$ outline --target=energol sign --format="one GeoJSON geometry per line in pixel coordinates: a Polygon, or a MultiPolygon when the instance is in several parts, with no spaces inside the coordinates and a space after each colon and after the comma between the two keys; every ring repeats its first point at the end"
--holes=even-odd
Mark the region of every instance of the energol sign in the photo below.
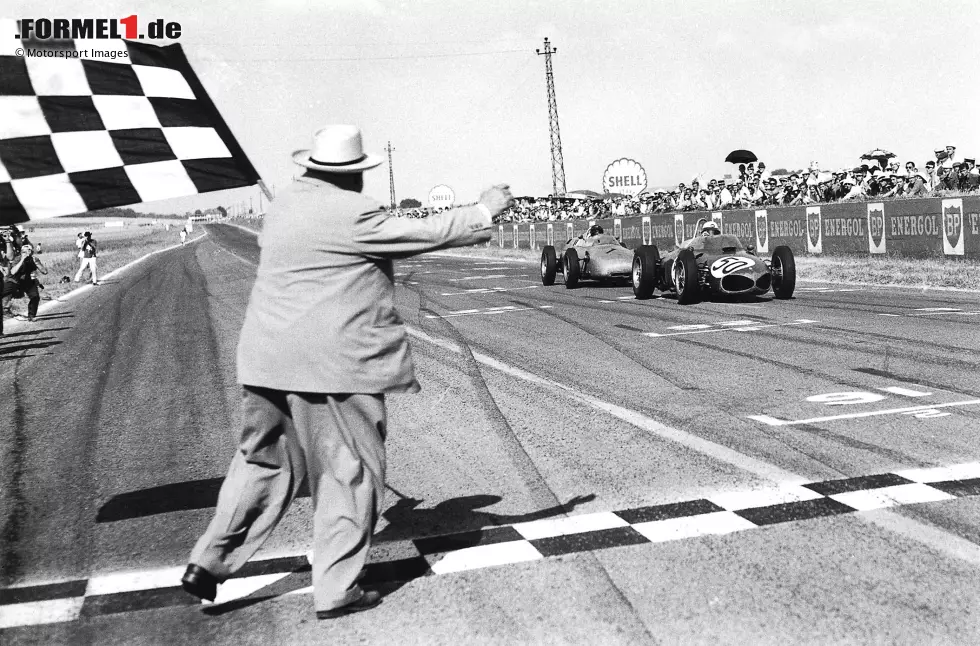
{"type": "Polygon", "coordinates": [[[647,187],[647,176],[644,167],[634,160],[626,158],[621,158],[608,165],[603,175],[602,184],[604,191],[608,193],[618,193],[633,196],[637,195],[647,187]]]}
{"type": "Polygon", "coordinates": [[[454,206],[455,196],[454,192],[448,185],[438,185],[431,189],[428,196],[428,207],[450,207],[454,206]]]}

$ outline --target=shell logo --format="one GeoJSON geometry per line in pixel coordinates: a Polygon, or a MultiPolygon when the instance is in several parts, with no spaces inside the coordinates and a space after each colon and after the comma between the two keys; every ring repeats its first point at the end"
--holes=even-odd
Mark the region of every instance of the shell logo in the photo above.
{"type": "Polygon", "coordinates": [[[455,200],[455,194],[452,188],[446,185],[437,185],[430,190],[428,197],[428,201],[429,207],[453,207],[455,200]]]}
{"type": "Polygon", "coordinates": [[[605,192],[610,193],[617,193],[631,196],[635,196],[642,192],[647,187],[647,175],[645,170],[637,161],[626,158],[621,158],[609,164],[605,170],[602,179],[602,185],[605,192]]]}

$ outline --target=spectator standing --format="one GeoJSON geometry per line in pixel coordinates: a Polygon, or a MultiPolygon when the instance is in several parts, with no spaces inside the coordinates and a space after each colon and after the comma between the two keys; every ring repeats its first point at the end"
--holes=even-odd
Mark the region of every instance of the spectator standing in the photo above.
{"type": "MultiPolygon", "coordinates": [[[[34,256],[32,244],[25,244],[21,247],[19,255],[10,261],[9,274],[3,278],[2,295],[3,299],[13,298],[25,295],[29,298],[28,307],[27,321],[34,323],[40,300],[36,273],[47,274],[47,268],[34,256]]],[[[0,336],[3,336],[3,310],[0,308],[0,336]]]]}
{"type": "Polygon", "coordinates": [[[960,162],[955,156],[956,147],[952,145],[947,145],[945,148],[946,157],[942,162],[941,166],[949,170],[955,170],[960,162]]]}
{"type": "Polygon", "coordinates": [[[187,236],[187,231],[185,226],[181,231],[179,235],[180,235],[181,245],[185,244],[187,236]]]}
{"type": "Polygon", "coordinates": [[[730,184],[726,182],[725,185],[719,186],[717,191],[718,195],[718,208],[723,209],[729,209],[733,207],[733,196],[730,189],[730,184]]]}
{"type": "Polygon", "coordinates": [[[936,162],[930,159],[925,166],[925,178],[927,189],[931,192],[937,188],[938,178],[936,168],[936,162]]]}
{"type": "Polygon", "coordinates": [[[80,266],[74,278],[74,282],[79,282],[82,278],[84,270],[88,268],[90,272],[91,282],[94,285],[98,285],[97,272],[97,242],[92,236],[91,232],[84,232],[80,247],[81,254],[80,266]]]}

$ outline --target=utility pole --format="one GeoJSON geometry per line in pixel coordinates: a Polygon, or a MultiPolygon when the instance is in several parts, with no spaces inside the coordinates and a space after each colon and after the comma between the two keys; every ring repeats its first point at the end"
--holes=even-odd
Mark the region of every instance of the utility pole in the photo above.
{"type": "Polygon", "coordinates": [[[390,191],[390,209],[396,209],[396,198],[394,185],[392,161],[392,153],[395,149],[392,148],[390,140],[387,143],[386,150],[388,154],[389,173],[390,191]]]}
{"type": "Polygon", "coordinates": [[[536,49],[536,54],[545,56],[546,83],[547,87],[552,168],[553,194],[560,195],[566,193],[566,187],[557,107],[551,57],[553,53],[557,53],[557,48],[552,48],[547,36],[544,40],[544,50],[536,49]]]}

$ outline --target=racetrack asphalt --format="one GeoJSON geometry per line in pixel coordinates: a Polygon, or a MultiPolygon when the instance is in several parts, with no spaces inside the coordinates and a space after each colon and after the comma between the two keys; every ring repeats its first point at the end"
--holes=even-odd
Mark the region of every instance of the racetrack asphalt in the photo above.
{"type": "Polygon", "coordinates": [[[535,265],[432,255],[396,262],[398,309],[409,326],[422,394],[390,397],[388,504],[371,556],[373,580],[387,595],[377,610],[317,623],[308,592],[309,498],[300,498],[256,559],[260,564],[215,606],[196,606],[175,590],[190,548],[209,520],[211,502],[234,450],[240,413],[233,354],[259,255],[254,234],[226,226],[209,226],[207,238],[145,261],[0,339],[0,441],[4,447],[0,471],[0,640],[5,644],[511,643],[980,644],[980,454],[976,442],[980,416],[980,299],[976,294],[802,283],[791,301],[707,302],[683,307],[667,296],[637,302],[628,286],[542,287],[535,265]]]}

